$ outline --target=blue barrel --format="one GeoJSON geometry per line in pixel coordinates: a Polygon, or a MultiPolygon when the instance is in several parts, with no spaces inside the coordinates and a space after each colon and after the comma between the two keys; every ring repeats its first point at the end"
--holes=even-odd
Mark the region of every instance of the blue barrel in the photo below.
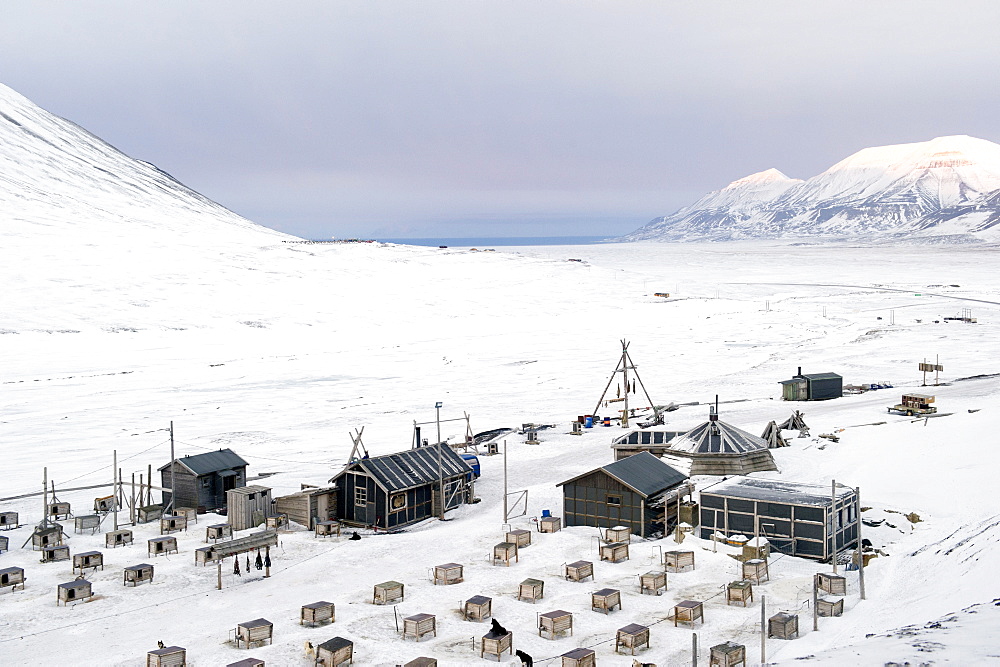
{"type": "Polygon", "coordinates": [[[605,417],[603,423],[604,427],[610,427],[611,425],[611,418],[609,417],[605,417]]]}
{"type": "Polygon", "coordinates": [[[589,415],[588,414],[585,418],[584,424],[584,428],[592,428],[593,426],[593,416],[589,415]]]}
{"type": "Polygon", "coordinates": [[[542,518],[550,518],[551,514],[550,510],[544,509],[543,509],[541,514],[542,518]]]}

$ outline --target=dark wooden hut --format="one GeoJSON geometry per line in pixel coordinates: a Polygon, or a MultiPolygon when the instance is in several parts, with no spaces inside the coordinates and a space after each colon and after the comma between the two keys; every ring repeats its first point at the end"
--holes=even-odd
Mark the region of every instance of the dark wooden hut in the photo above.
{"type": "Polygon", "coordinates": [[[797,374],[788,380],[781,381],[782,389],[782,399],[790,401],[825,400],[842,397],[843,393],[843,378],[838,374],[830,372],[807,374],[802,373],[800,366],[797,374]]]}
{"type": "MultiPolygon", "coordinates": [[[[163,487],[170,488],[172,467],[177,486],[174,507],[190,507],[214,510],[226,507],[228,490],[246,485],[246,470],[248,463],[228,448],[201,454],[179,458],[159,468],[163,487]]],[[[171,492],[163,492],[163,505],[165,506],[171,501],[171,492]]]]}

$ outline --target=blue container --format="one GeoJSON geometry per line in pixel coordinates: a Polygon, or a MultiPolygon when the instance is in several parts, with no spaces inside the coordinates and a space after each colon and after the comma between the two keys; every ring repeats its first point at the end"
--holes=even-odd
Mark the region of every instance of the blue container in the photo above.
{"type": "Polygon", "coordinates": [[[542,518],[550,518],[551,516],[550,510],[544,509],[543,509],[541,514],[542,518]]]}
{"type": "Polygon", "coordinates": [[[584,426],[584,428],[593,428],[593,416],[589,415],[585,417],[584,426]]]}
{"type": "Polygon", "coordinates": [[[611,425],[611,418],[609,417],[605,417],[603,423],[604,427],[610,427],[611,425]]]}

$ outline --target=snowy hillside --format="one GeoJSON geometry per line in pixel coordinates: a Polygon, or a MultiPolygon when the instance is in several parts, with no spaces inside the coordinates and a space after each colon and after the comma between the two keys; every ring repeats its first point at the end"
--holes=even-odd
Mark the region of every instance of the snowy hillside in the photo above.
{"type": "Polygon", "coordinates": [[[885,240],[1000,241],[1000,145],[968,136],[950,136],[919,143],[863,149],[819,175],[804,181],[790,179],[773,169],[741,179],[668,216],[658,218],[620,240],[721,240],[767,238],[863,238],[885,240]]]}

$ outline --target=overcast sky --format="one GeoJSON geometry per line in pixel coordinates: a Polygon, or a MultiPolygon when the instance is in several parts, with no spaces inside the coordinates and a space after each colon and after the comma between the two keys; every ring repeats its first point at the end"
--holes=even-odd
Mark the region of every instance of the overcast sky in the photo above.
{"type": "Polygon", "coordinates": [[[1000,2],[871,2],[669,2],[506,0],[307,2],[239,1],[24,2],[8,0],[0,24],[0,80],[44,108],[84,126],[131,156],[152,162],[194,189],[259,223],[310,238],[607,235],[623,234],[752,172],[772,168],[806,179],[861,148],[963,133],[1000,142],[1000,2]]]}

